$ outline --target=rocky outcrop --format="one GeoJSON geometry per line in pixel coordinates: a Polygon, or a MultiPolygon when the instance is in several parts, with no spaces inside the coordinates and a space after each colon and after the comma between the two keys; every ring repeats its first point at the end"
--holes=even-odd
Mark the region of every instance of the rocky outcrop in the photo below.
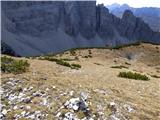
{"type": "Polygon", "coordinates": [[[26,56],[44,54],[54,52],[54,53],[63,51],[67,49],[81,47],[96,47],[113,46],[121,44],[125,44],[132,43],[139,41],[149,42],[159,44],[160,42],[160,33],[153,32],[146,23],[145,23],[139,18],[135,17],[131,11],[126,11],[121,19],[113,15],[109,11],[105,6],[101,5],[96,5],[96,1],[56,1],[38,2],[12,1],[2,1],[2,40],[9,46],[18,54],[22,56],[26,56]]]}
{"type": "Polygon", "coordinates": [[[113,22],[114,16],[108,12],[110,11],[102,5],[98,5],[97,8],[97,31],[100,37],[105,39],[108,38],[113,38],[114,36],[114,28],[113,24],[114,20],[113,22]]]}
{"type": "Polygon", "coordinates": [[[159,43],[160,41],[160,33],[156,32],[153,32],[147,24],[140,18],[135,17],[131,11],[130,10],[126,10],[123,15],[122,20],[123,26],[122,24],[123,31],[122,29],[123,33],[122,35],[125,36],[130,39],[139,40],[141,43],[141,41],[144,42],[159,43]]]}

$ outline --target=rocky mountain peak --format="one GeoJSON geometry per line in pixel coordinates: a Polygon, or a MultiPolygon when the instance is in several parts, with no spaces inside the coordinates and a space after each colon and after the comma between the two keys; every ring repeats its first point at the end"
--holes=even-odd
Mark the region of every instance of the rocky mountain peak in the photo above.
{"type": "Polygon", "coordinates": [[[134,18],[135,18],[135,17],[132,11],[130,10],[125,10],[123,15],[122,19],[129,19],[132,18],[130,19],[134,18]]]}
{"type": "Polygon", "coordinates": [[[13,49],[17,54],[22,56],[31,55],[45,54],[51,52],[60,52],[67,49],[81,47],[95,47],[114,46],[122,44],[127,44],[136,42],[140,40],[147,42],[160,43],[160,33],[156,33],[151,30],[143,21],[133,15],[131,11],[127,10],[124,14],[122,19],[118,18],[109,12],[109,10],[102,4],[96,6],[96,1],[60,1],[40,2],[30,1],[26,2],[16,1],[12,2],[8,1],[2,1],[2,41],[13,49]]]}

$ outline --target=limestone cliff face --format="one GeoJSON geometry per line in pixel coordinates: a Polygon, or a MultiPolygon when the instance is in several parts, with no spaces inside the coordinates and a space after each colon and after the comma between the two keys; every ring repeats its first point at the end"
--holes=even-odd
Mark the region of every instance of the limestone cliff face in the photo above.
{"type": "Polygon", "coordinates": [[[125,29],[123,29],[123,34],[121,35],[125,36],[130,39],[143,40],[147,42],[157,41],[155,40],[160,41],[157,39],[160,39],[158,36],[156,39],[155,35],[156,37],[156,32],[154,33],[145,22],[141,20],[143,19],[135,17],[131,11],[127,10],[126,10],[123,15],[122,20],[123,25],[121,26],[125,29]]]}
{"type": "Polygon", "coordinates": [[[96,32],[96,2],[85,1],[76,1],[74,2],[65,2],[65,6],[64,4],[65,9],[64,13],[65,31],[67,33],[70,35],[76,36],[76,35],[80,34],[84,37],[88,39],[93,38],[95,36],[96,32]]]}
{"type": "Polygon", "coordinates": [[[108,9],[102,5],[96,5],[96,1],[49,1],[45,2],[43,1],[39,2],[11,1],[1,1],[2,9],[2,41],[9,46],[14,50],[16,54],[23,56],[44,54],[52,52],[60,52],[67,49],[71,48],[80,47],[94,47],[113,46],[121,44],[126,44],[135,42],[140,41],[156,43],[160,44],[160,33],[153,32],[148,25],[144,23],[141,19],[134,16],[131,11],[126,11],[121,19],[117,17],[110,13],[108,9]]]}

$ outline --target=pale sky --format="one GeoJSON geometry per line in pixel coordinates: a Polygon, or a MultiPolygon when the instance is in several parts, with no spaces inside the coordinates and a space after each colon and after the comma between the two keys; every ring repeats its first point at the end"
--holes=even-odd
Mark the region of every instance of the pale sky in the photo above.
{"type": "Polygon", "coordinates": [[[132,7],[159,7],[160,9],[160,0],[97,0],[98,3],[104,3],[104,5],[109,5],[115,3],[124,4],[125,3],[131,6],[132,7]]]}

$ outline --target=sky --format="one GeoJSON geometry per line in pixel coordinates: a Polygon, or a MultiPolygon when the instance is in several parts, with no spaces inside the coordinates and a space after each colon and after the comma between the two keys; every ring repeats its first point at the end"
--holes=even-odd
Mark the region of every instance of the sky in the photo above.
{"type": "Polygon", "coordinates": [[[138,7],[136,8],[141,7],[159,7],[160,9],[160,0],[97,0],[98,3],[103,3],[105,5],[109,5],[114,3],[125,4],[123,3],[130,5],[132,7],[138,7]]]}

